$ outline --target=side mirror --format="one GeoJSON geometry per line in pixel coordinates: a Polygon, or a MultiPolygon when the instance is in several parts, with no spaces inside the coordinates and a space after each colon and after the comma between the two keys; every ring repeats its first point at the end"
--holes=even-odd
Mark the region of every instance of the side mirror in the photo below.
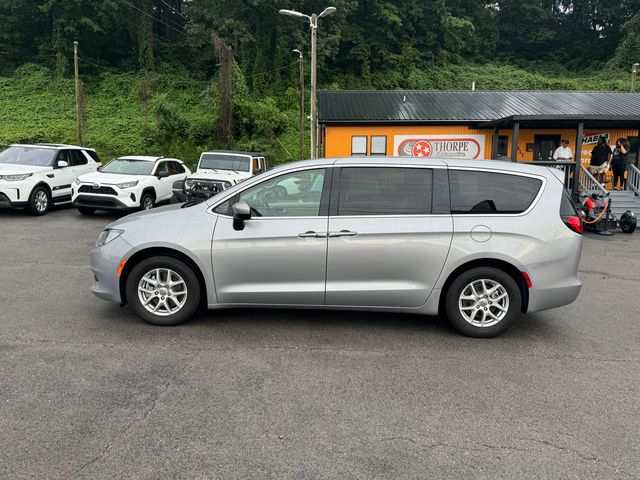
{"type": "Polygon", "coordinates": [[[165,178],[169,177],[169,172],[165,171],[160,171],[162,172],[158,172],[157,177],[159,179],[165,178]]]}
{"type": "Polygon", "coordinates": [[[64,168],[69,166],[68,162],[63,160],[58,160],[57,163],[57,167],[60,168],[64,168]]]}
{"type": "Polygon", "coordinates": [[[243,202],[239,202],[232,206],[233,214],[233,226],[234,230],[239,231],[243,230],[245,226],[245,221],[251,219],[251,211],[249,205],[243,202]]]}
{"type": "Polygon", "coordinates": [[[101,165],[97,167],[97,171],[99,172],[102,171],[103,167],[103,165],[101,165]]]}

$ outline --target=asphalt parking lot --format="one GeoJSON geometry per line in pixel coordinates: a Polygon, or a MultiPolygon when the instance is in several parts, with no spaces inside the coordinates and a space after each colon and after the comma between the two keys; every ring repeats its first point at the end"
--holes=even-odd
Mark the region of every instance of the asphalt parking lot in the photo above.
{"type": "Polygon", "coordinates": [[[0,478],[117,478],[314,479],[595,478],[640,478],[640,235],[587,236],[581,269],[584,288],[576,304],[523,318],[503,336],[488,340],[469,339],[456,334],[443,319],[394,314],[264,310],[236,310],[202,313],[196,321],[174,329],[145,326],[130,311],[92,297],[87,255],[102,228],[115,217],[106,215],[84,218],[71,208],[58,208],[42,219],[0,209],[0,478]]]}

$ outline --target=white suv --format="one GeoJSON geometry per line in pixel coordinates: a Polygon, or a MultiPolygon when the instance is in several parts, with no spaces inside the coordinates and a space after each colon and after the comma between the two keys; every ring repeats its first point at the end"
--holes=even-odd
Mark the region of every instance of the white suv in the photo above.
{"type": "Polygon", "coordinates": [[[191,173],[181,160],[172,158],[145,156],[128,156],[114,159],[96,172],[79,177],[72,186],[73,204],[83,214],[92,214],[97,210],[126,210],[137,209],[144,210],[153,208],[156,204],[171,200],[173,182],[177,180],[183,180],[191,173]]]}
{"type": "Polygon", "coordinates": [[[94,150],[76,146],[53,144],[40,144],[28,145],[14,144],[0,152],[0,205],[15,208],[28,208],[33,215],[45,215],[52,204],[63,204],[71,201],[71,186],[78,176],[96,171],[101,162],[94,150]]]}

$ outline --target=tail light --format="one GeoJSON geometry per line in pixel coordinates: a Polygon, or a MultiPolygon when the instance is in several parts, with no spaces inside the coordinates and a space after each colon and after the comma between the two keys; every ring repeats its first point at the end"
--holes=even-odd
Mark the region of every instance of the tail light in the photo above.
{"type": "Polygon", "coordinates": [[[571,216],[569,217],[563,218],[564,223],[573,231],[579,234],[583,234],[583,222],[581,217],[577,216],[571,216]]]}
{"type": "Polygon", "coordinates": [[[564,191],[561,200],[559,213],[562,220],[569,229],[579,234],[583,234],[583,221],[568,192],[564,191]]]}

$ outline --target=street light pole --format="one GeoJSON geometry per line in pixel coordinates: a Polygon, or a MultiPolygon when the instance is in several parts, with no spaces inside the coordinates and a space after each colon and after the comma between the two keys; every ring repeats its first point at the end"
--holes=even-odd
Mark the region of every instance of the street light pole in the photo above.
{"type": "Polygon", "coordinates": [[[640,65],[640,64],[636,63],[634,63],[632,67],[632,77],[631,88],[631,92],[635,92],[636,91],[637,77],[638,69],[640,65]]]}
{"type": "Polygon", "coordinates": [[[310,108],[311,138],[311,158],[314,159],[318,157],[317,142],[317,127],[316,123],[317,107],[317,22],[318,18],[316,14],[311,15],[311,76],[310,85],[311,89],[310,108]]]}
{"type": "Polygon", "coordinates": [[[305,123],[305,111],[304,88],[304,62],[302,52],[296,49],[292,51],[299,55],[299,78],[300,100],[300,159],[304,161],[305,155],[304,125],[305,123]]]}
{"type": "Polygon", "coordinates": [[[331,6],[326,8],[319,14],[312,14],[311,16],[292,10],[283,9],[279,11],[280,14],[308,20],[311,28],[311,97],[310,101],[311,145],[311,159],[318,158],[317,106],[317,35],[318,19],[336,12],[336,8],[331,6]]]}

